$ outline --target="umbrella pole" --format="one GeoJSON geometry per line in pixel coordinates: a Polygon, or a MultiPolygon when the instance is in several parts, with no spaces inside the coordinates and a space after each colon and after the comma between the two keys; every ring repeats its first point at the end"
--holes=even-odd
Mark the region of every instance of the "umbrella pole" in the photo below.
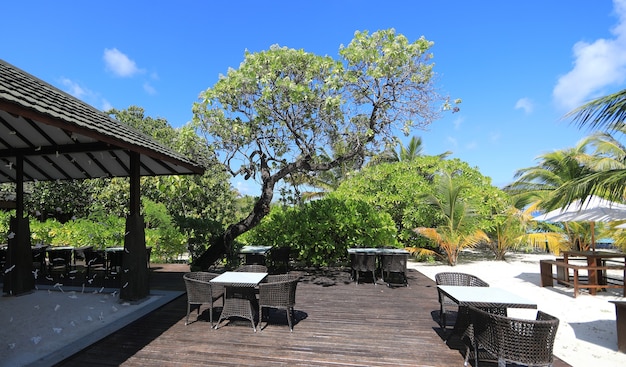
{"type": "Polygon", "coordinates": [[[595,252],[596,248],[595,241],[595,222],[591,221],[593,222],[590,222],[591,238],[592,251],[595,252]]]}

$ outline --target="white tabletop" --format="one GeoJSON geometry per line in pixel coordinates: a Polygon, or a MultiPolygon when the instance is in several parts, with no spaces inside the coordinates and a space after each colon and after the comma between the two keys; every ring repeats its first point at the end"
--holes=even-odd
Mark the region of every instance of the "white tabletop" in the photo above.
{"type": "Polygon", "coordinates": [[[47,251],[65,250],[74,250],[74,247],[70,246],[50,246],[52,247],[47,247],[47,251]]]}
{"type": "Polygon", "coordinates": [[[109,247],[104,249],[106,250],[104,251],[111,252],[124,251],[124,247],[109,247]]]}
{"type": "Polygon", "coordinates": [[[382,248],[348,248],[348,250],[347,250],[349,254],[360,253],[384,254],[409,254],[409,252],[403,249],[393,248],[394,249],[382,248]]]}
{"type": "Polygon", "coordinates": [[[268,252],[272,247],[270,246],[243,246],[239,252],[242,254],[264,254],[268,252]]]}
{"type": "Polygon", "coordinates": [[[269,273],[249,272],[226,272],[210,280],[211,283],[217,283],[229,285],[239,286],[243,286],[258,285],[269,273]]]}
{"type": "Polygon", "coordinates": [[[495,287],[480,287],[458,286],[451,286],[439,285],[438,288],[448,297],[461,306],[492,307],[525,308],[538,308],[535,302],[503,289],[495,287]]]}

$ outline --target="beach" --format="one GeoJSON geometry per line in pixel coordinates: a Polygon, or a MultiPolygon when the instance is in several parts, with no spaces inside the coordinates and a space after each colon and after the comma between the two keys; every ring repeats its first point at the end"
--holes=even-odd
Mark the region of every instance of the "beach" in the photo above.
{"type": "MultiPolygon", "coordinates": [[[[483,260],[494,256],[483,253],[475,253],[466,250],[459,256],[459,262],[455,267],[439,263],[431,263],[409,262],[408,267],[415,269],[434,280],[438,272],[461,272],[475,275],[487,282],[490,286],[503,288],[535,302],[540,310],[557,317],[560,321],[553,353],[562,360],[575,367],[600,366],[606,367],[626,366],[626,354],[617,351],[617,342],[615,305],[608,301],[615,300],[624,300],[621,290],[617,289],[601,292],[594,296],[590,295],[585,291],[574,299],[573,289],[556,284],[552,287],[540,287],[540,275],[539,260],[544,259],[555,259],[554,255],[537,253],[529,254],[509,254],[506,261],[483,260]]],[[[536,310],[521,310],[509,309],[509,315],[515,317],[534,318],[536,310]]]]}

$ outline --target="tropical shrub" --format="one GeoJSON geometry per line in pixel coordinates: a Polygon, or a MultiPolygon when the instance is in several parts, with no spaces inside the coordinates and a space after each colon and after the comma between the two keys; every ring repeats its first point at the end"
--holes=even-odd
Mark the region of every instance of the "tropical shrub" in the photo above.
{"type": "Polygon", "coordinates": [[[344,181],[334,193],[337,197],[358,199],[365,202],[377,210],[389,213],[395,222],[399,234],[398,239],[405,247],[432,248],[436,250],[436,246],[422,236],[416,234],[414,229],[419,227],[434,228],[444,223],[447,219],[435,208],[427,204],[424,198],[430,195],[436,195],[435,177],[444,171],[453,176],[455,185],[464,186],[463,199],[472,209],[474,216],[472,225],[487,232],[492,228],[491,213],[503,211],[507,201],[501,200],[508,195],[492,185],[490,178],[482,175],[477,169],[458,159],[443,159],[439,156],[420,156],[408,161],[379,164],[367,167],[344,181]]]}
{"type": "Polygon", "coordinates": [[[389,214],[377,210],[363,201],[336,198],[332,194],[324,199],[313,201],[297,207],[273,207],[269,215],[264,218],[259,225],[238,239],[243,244],[266,245],[277,247],[290,246],[297,255],[297,259],[310,266],[327,266],[346,260],[348,247],[382,247],[387,246],[398,247],[395,225],[389,214]]]}

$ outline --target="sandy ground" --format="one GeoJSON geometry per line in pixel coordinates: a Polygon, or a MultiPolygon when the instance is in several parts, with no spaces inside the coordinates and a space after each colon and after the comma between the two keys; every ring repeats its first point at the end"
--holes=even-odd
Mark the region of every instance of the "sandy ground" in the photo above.
{"type": "MultiPolygon", "coordinates": [[[[554,259],[555,255],[537,254],[514,254],[509,256],[507,261],[463,260],[472,257],[471,253],[462,253],[459,264],[453,267],[446,265],[438,265],[410,262],[409,267],[414,268],[434,280],[436,273],[447,271],[470,273],[488,282],[490,286],[504,288],[535,302],[540,310],[546,312],[559,318],[560,322],[555,343],[554,354],[574,367],[585,367],[594,366],[601,367],[626,366],[626,354],[617,351],[617,342],[615,306],[609,300],[624,300],[620,289],[611,289],[607,292],[600,292],[594,297],[584,292],[574,299],[572,289],[560,286],[541,288],[540,283],[539,259],[554,259]]],[[[526,318],[535,318],[536,310],[511,310],[508,315],[526,318]]]]}
{"type": "MultiPolygon", "coordinates": [[[[107,289],[89,290],[66,290],[58,287],[45,290],[40,289],[27,294],[15,297],[9,296],[0,297],[0,366],[49,366],[61,360],[153,310],[174,297],[172,292],[159,291],[138,302],[132,303],[120,301],[117,291],[107,289]]],[[[175,292],[177,296],[181,292],[175,292]]]]}

